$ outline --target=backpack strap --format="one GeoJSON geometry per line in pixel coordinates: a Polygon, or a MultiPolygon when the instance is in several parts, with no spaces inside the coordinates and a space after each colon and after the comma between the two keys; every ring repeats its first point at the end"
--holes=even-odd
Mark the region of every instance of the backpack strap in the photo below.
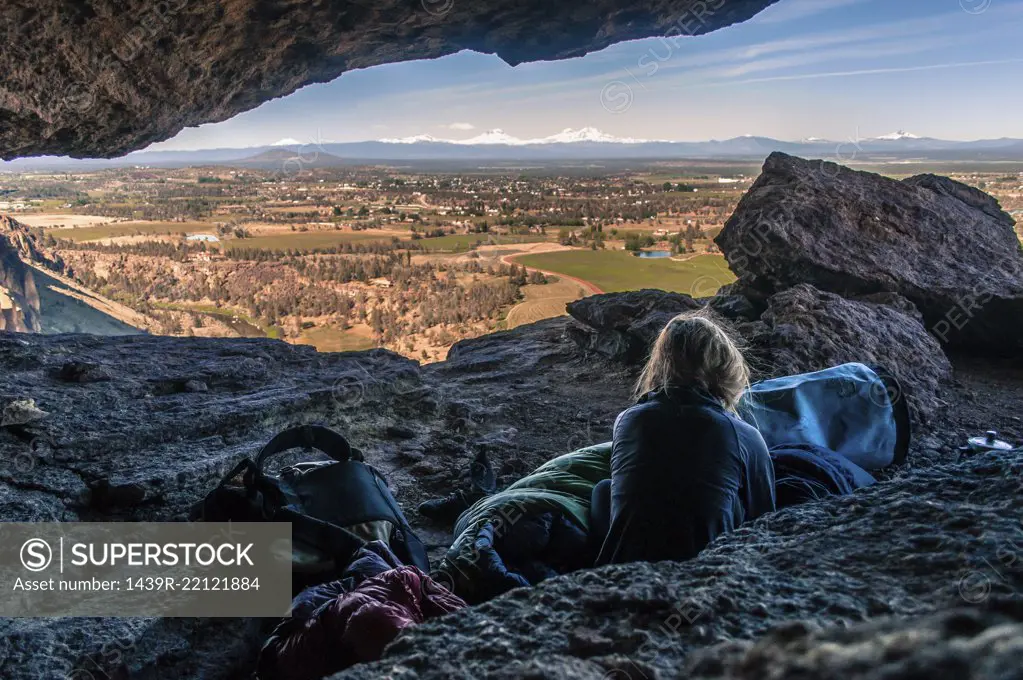
{"type": "Polygon", "coordinates": [[[302,425],[285,430],[277,435],[260,451],[255,460],[255,468],[261,472],[267,460],[280,453],[297,448],[315,449],[327,455],[335,461],[342,462],[359,458],[347,440],[344,436],[324,426],[318,425],[302,425]]]}
{"type": "Polygon", "coordinates": [[[337,563],[341,565],[348,565],[355,553],[367,544],[365,540],[345,528],[312,517],[295,511],[287,507],[280,507],[274,514],[273,521],[287,522],[291,523],[293,539],[298,538],[311,545],[323,547],[329,546],[337,563]]]}

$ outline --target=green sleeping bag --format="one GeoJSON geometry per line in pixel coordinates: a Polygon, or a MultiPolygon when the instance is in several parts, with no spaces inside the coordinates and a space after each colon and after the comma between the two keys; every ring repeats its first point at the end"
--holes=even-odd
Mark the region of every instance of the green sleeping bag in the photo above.
{"type": "Polygon", "coordinates": [[[584,531],[588,530],[590,501],[593,488],[599,481],[610,477],[611,442],[578,450],[555,458],[499,493],[479,500],[458,518],[454,532],[457,537],[434,575],[438,580],[469,601],[479,601],[488,595],[479,591],[479,574],[474,543],[482,527],[488,523],[493,523],[498,533],[523,517],[552,512],[559,512],[575,521],[584,531]]]}

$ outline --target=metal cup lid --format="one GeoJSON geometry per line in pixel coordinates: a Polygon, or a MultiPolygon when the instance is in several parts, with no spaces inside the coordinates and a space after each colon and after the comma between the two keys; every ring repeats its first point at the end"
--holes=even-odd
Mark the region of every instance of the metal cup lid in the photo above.
{"type": "Polygon", "coordinates": [[[1012,450],[1014,447],[1010,444],[997,438],[998,433],[995,431],[987,431],[984,436],[973,437],[968,440],[969,445],[976,450],[984,450],[1005,451],[1012,450]]]}

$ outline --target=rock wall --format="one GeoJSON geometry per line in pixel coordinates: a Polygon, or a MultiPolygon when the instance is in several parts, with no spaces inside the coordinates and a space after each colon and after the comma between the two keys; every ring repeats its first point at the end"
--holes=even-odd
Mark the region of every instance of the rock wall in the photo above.
{"type": "Polygon", "coordinates": [[[45,154],[111,158],[171,137],[185,127],[221,121],[311,83],[331,81],[346,71],[392,62],[437,57],[468,49],[498,55],[511,64],[579,56],[624,40],[660,35],[674,41],[681,36],[702,34],[748,19],[777,0],[575,0],[556,3],[517,0],[386,0],[370,3],[334,0],[6,0],[0,7],[0,72],[4,73],[0,110],[0,159],[45,154]]]}
{"type": "Polygon", "coordinates": [[[17,244],[20,233],[12,227],[18,223],[0,215],[0,331],[40,332],[41,328],[40,306],[38,293],[32,271],[21,260],[17,244]]]}
{"type": "Polygon", "coordinates": [[[0,215],[0,330],[48,333],[89,333],[99,335],[116,335],[135,334],[142,331],[117,317],[133,320],[140,319],[140,315],[89,290],[62,276],[65,270],[65,264],[60,257],[43,247],[37,235],[28,227],[7,216],[0,215]]]}

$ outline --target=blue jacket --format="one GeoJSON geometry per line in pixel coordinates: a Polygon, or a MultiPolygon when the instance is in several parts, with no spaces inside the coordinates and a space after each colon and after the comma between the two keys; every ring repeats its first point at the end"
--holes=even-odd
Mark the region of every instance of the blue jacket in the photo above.
{"type": "Polygon", "coordinates": [[[767,446],[757,429],[726,411],[718,401],[703,391],[687,388],[670,388],[645,395],[636,405],[621,413],[615,423],[611,464],[611,528],[596,561],[597,565],[637,561],[686,560],[695,556],[715,538],[775,508],[774,470],[767,446]]]}

